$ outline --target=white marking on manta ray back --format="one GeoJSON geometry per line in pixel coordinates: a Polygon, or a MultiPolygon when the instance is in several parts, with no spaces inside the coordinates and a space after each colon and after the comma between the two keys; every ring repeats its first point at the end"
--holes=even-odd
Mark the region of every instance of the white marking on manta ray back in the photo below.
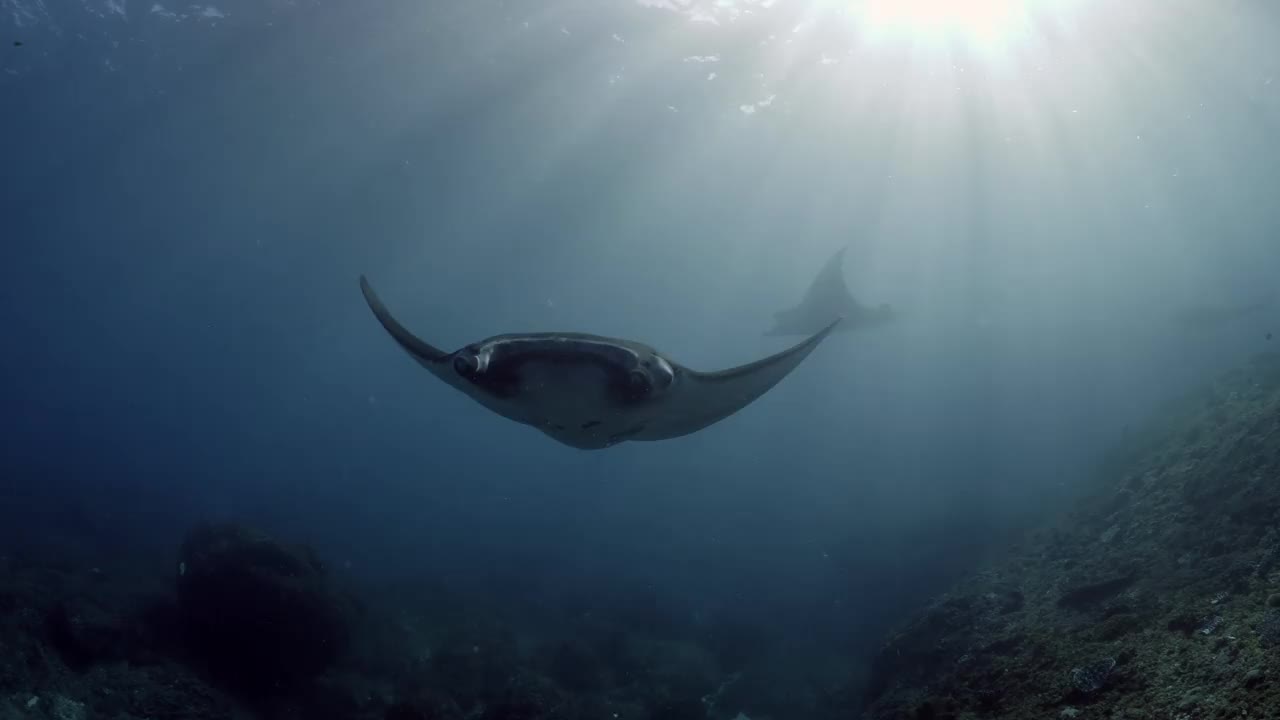
{"type": "Polygon", "coordinates": [[[676,374],[674,369],[670,363],[663,357],[661,355],[655,354],[655,359],[660,368],[666,372],[669,376],[674,378],[676,374]]]}
{"type": "MultiPolygon", "coordinates": [[[[478,351],[482,368],[487,367],[489,359],[494,351],[503,346],[515,346],[554,343],[584,345],[624,352],[639,363],[640,355],[634,349],[615,343],[606,341],[581,338],[563,337],[529,337],[507,338],[484,343],[478,351]]],[[[608,353],[598,352],[596,354],[611,359],[608,353]]],[[[666,364],[665,360],[655,352],[655,356],[660,359],[662,363],[666,364]]]]}

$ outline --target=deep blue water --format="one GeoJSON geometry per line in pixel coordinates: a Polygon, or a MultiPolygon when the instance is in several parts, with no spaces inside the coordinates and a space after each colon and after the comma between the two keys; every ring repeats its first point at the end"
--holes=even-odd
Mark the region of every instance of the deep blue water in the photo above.
{"type": "Polygon", "coordinates": [[[859,24],[829,19],[839,3],[695,3],[713,24],[658,2],[217,3],[217,15],[175,18],[142,3],[0,2],[1,269],[0,462],[9,543],[53,535],[121,551],[172,547],[193,521],[235,517],[314,544],[345,574],[370,580],[417,575],[505,590],[511,603],[553,594],[647,591],[688,612],[725,611],[826,639],[851,657],[1016,527],[1053,509],[1085,481],[1103,451],[1170,397],[1267,346],[1275,310],[1203,329],[1172,320],[1187,305],[1248,303],[1271,292],[1280,263],[1274,141],[1280,109],[1275,11],[1264,3],[1137,2],[1121,11],[1081,0],[1044,13],[1024,44],[995,59],[961,45],[921,49],[872,38],[859,24]],[[735,365],[781,349],[787,341],[762,337],[773,312],[795,301],[831,251],[848,243],[853,291],[902,309],[904,320],[886,328],[832,337],[790,377],[743,413],[690,437],[582,453],[491,414],[428,376],[393,345],[365,308],[355,281],[367,273],[394,312],[417,333],[448,350],[496,333],[564,329],[637,339],[704,370],[735,365]]]}

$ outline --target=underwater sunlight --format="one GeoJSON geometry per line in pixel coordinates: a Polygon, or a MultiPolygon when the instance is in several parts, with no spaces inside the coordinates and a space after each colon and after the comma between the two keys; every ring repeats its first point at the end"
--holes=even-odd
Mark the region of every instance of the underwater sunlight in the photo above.
{"type": "Polygon", "coordinates": [[[6,170],[0,262],[0,720],[1056,720],[1277,717],[1280,616],[1280,162],[1280,1],[1268,0],[385,0],[381,2],[0,0],[0,154],[6,170]]]}
{"type": "Polygon", "coordinates": [[[864,28],[868,35],[875,38],[888,37],[915,44],[943,46],[958,42],[981,53],[993,53],[1005,50],[1032,35],[1037,18],[1064,10],[1065,0],[866,0],[849,4],[850,13],[864,28]]]}

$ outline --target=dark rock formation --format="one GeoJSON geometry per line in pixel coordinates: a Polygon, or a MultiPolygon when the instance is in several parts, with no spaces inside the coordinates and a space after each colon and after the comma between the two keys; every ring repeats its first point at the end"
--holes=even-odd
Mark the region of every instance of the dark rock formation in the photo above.
{"type": "Polygon", "coordinates": [[[121,617],[117,614],[83,598],[77,598],[57,603],[46,617],[46,625],[52,645],[58,650],[67,664],[75,669],[85,669],[91,665],[116,659],[122,656],[125,631],[121,617]]]}
{"type": "Polygon", "coordinates": [[[236,525],[204,526],[191,532],[182,546],[177,571],[177,588],[182,622],[189,643],[197,655],[217,677],[246,693],[269,695],[289,692],[334,664],[348,643],[344,606],[327,585],[324,566],[308,548],[287,546],[261,533],[236,525]]]}

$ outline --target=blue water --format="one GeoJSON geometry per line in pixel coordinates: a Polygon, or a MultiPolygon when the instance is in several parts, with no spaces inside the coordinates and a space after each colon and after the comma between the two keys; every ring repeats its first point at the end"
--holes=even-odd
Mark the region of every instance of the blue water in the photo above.
{"type": "Polygon", "coordinates": [[[504,590],[506,601],[642,587],[682,612],[728,612],[813,638],[851,663],[933,591],[1082,486],[1104,450],[1192,384],[1267,348],[1276,311],[1193,329],[1172,320],[1187,305],[1249,303],[1271,291],[1280,266],[1273,142],[1280,112],[1275,10],[1265,3],[1061,3],[1002,55],[869,36],[837,3],[496,2],[262,3],[216,0],[216,11],[134,2],[0,2],[0,237],[0,459],[7,543],[52,536],[120,552],[170,547],[197,520],[236,518],[317,547],[339,572],[360,581],[417,576],[504,590]],[[690,437],[583,453],[493,415],[433,379],[395,347],[364,306],[355,281],[364,272],[405,325],[446,351],[497,333],[565,329],[641,340],[700,370],[740,365],[789,344],[763,335],[773,312],[794,303],[828,255],[848,244],[847,279],[861,300],[893,303],[904,319],[888,327],[830,337],[790,378],[738,415],[690,437]]]}

